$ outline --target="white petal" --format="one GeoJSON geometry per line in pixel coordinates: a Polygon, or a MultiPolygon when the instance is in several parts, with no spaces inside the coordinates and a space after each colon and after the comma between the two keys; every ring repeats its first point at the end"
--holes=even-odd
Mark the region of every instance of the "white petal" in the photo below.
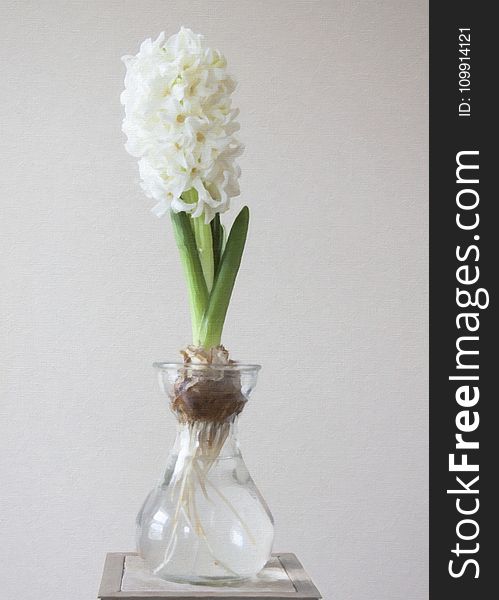
{"type": "Polygon", "coordinates": [[[168,212],[169,207],[168,204],[165,199],[163,199],[154,206],[150,211],[158,217],[161,217],[168,212]]]}
{"type": "Polygon", "coordinates": [[[137,55],[122,57],[126,66],[125,89],[119,99],[126,109],[122,128],[127,137],[126,150],[139,159],[141,185],[147,196],[156,199],[155,214],[164,214],[169,207],[199,215],[204,214],[207,221],[211,220],[216,212],[223,212],[229,206],[230,198],[239,193],[237,182],[240,171],[234,159],[241,154],[243,147],[234,135],[239,126],[235,119],[238,111],[232,108],[230,96],[236,84],[226,71],[226,61],[220,53],[204,46],[203,36],[194,33],[183,26],[178,33],[166,40],[163,32],[155,40],[147,39],[141,45],[137,55]],[[180,194],[193,187],[199,192],[196,205],[185,204],[180,199],[180,194]]]}

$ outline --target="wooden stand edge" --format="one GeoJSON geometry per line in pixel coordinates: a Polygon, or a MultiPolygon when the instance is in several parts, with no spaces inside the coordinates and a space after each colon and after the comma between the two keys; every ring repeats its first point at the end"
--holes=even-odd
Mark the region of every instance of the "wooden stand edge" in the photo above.
{"type": "Polygon", "coordinates": [[[126,556],[136,556],[138,553],[129,552],[125,553],[107,553],[101,583],[98,594],[99,600],[157,600],[161,598],[178,598],[182,600],[198,600],[202,598],[208,598],[226,600],[288,600],[293,598],[297,600],[321,599],[321,595],[294,554],[290,553],[276,553],[272,555],[278,559],[294,586],[296,592],[247,592],[228,587],[214,587],[212,591],[206,591],[194,592],[190,590],[185,592],[179,591],[149,591],[125,592],[121,591],[122,580],[126,556]]]}

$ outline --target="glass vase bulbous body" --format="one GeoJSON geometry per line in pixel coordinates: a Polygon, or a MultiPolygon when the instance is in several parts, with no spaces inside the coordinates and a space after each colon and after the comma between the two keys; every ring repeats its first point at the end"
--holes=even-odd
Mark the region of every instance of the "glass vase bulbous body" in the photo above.
{"type": "Polygon", "coordinates": [[[255,365],[194,365],[157,363],[160,384],[170,399],[170,405],[178,420],[177,436],[169,455],[164,476],[147,497],[137,517],[137,549],[151,571],[161,578],[174,581],[194,583],[227,583],[246,579],[256,575],[265,565],[271,554],[274,532],[273,519],[269,509],[249,473],[242,456],[237,436],[238,417],[255,385],[259,367],[255,365]]]}

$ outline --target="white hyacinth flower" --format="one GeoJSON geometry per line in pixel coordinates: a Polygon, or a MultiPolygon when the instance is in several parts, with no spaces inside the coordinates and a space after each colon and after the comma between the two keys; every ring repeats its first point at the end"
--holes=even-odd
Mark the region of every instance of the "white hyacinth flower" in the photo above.
{"type": "Polygon", "coordinates": [[[165,34],[161,33],[155,41],[148,39],[143,42],[137,55],[122,57],[126,66],[125,87],[120,99],[125,108],[123,131],[127,137],[126,150],[138,159],[142,187],[147,196],[157,201],[152,211],[160,217],[170,209],[176,212],[186,211],[193,217],[203,216],[208,224],[216,214],[228,210],[230,199],[239,194],[238,181],[240,170],[235,160],[242,152],[242,145],[233,134],[240,128],[235,119],[239,111],[231,108],[231,94],[235,88],[235,82],[226,72],[226,60],[219,52],[204,46],[203,37],[183,27],[165,42],[165,34]],[[190,190],[196,190],[197,194],[183,195],[190,190]]]}

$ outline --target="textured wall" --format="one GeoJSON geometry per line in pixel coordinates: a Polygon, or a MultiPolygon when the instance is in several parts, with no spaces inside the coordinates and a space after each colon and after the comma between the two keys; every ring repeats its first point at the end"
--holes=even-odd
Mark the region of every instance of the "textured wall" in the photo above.
{"type": "Polygon", "coordinates": [[[89,600],[95,597],[105,551],[132,550],[135,512],[162,469],[175,426],[156,387],[151,361],[172,358],[190,335],[185,293],[168,220],[153,218],[139,188],[135,162],[124,153],[119,100],[124,69],[119,56],[136,51],[141,40],[164,29],[173,34],[182,23],[200,32],[225,53],[240,84],[235,96],[247,150],[242,160],[242,199],[253,208],[250,238],[226,327],[225,340],[235,357],[264,364],[255,398],[242,418],[241,433],[248,465],[273,510],[277,525],[276,549],[297,552],[327,599],[424,600],[427,596],[427,12],[425,0],[317,0],[267,1],[260,0],[4,1],[0,26],[2,102],[0,148],[2,301],[1,312],[6,331],[0,340],[2,472],[0,490],[1,597],[89,600]]]}

